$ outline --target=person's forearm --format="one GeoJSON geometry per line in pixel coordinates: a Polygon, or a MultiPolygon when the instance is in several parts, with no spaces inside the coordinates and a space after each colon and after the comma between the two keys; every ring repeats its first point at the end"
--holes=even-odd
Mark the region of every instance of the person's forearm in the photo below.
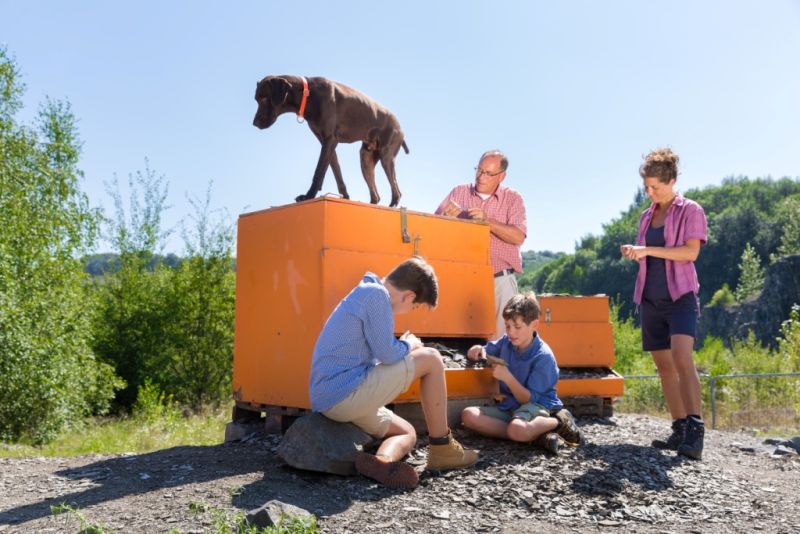
{"type": "Polygon", "coordinates": [[[645,247],[646,255],[653,257],[675,261],[687,261],[692,262],[696,260],[699,254],[699,247],[694,247],[686,245],[675,247],[645,247]]]}
{"type": "Polygon", "coordinates": [[[530,391],[519,383],[512,375],[509,380],[506,384],[511,391],[515,399],[521,404],[527,403],[530,399],[531,395],[530,391]]]}
{"type": "Polygon", "coordinates": [[[504,224],[492,219],[487,219],[490,226],[490,231],[503,241],[515,245],[521,245],[524,241],[526,237],[525,233],[515,226],[504,224]]]}

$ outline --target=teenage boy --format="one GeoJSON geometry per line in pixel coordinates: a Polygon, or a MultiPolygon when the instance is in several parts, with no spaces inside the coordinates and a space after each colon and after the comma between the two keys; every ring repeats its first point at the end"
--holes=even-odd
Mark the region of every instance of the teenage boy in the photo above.
{"type": "Polygon", "coordinates": [[[420,379],[422,405],[429,436],[428,470],[441,470],[468,467],[477,462],[477,451],[466,450],[453,438],[447,423],[447,395],[443,361],[437,350],[425,347],[417,336],[407,332],[398,339],[394,336],[394,314],[403,314],[424,305],[434,309],[438,300],[438,284],[433,268],[418,256],[400,263],[383,280],[368,271],[361,281],[336,307],[326,322],[314,348],[310,380],[310,396],[312,409],[335,421],[352,423],[371,435],[383,440],[375,455],[359,452],[355,464],[358,472],[391,487],[414,488],[418,481],[418,474],[411,465],[401,461],[415,445],[417,437],[413,425],[384,407],[409,387],[415,379],[420,379]]]}

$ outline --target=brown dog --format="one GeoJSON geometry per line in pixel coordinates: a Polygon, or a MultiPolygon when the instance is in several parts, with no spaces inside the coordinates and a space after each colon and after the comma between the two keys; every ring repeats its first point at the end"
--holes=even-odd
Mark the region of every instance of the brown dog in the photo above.
{"type": "MultiPolygon", "coordinates": [[[[349,198],[341,173],[335,149],[338,143],[362,142],[360,153],[362,173],[370,191],[370,203],[377,204],[380,199],[375,183],[375,168],[379,160],[391,185],[392,194],[391,207],[397,206],[401,195],[396,179],[394,160],[401,146],[408,153],[403,133],[395,116],[388,110],[359,91],[322,77],[307,78],[308,92],[304,116],[311,130],[322,144],[321,151],[310,188],[306,194],[296,197],[296,201],[311,199],[321,190],[324,177],[328,167],[332,168],[340,194],[345,198],[349,198]]],[[[268,76],[258,82],[255,95],[259,107],[252,123],[260,129],[269,128],[280,115],[287,112],[299,113],[304,90],[302,76],[268,76]]]]}

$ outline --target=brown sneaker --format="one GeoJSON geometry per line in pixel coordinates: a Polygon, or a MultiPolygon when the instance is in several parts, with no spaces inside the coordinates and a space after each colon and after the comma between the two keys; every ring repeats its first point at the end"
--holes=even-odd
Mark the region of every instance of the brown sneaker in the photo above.
{"type": "Polygon", "coordinates": [[[356,457],[355,464],[356,470],[362,475],[375,480],[386,486],[391,488],[412,489],[417,485],[419,479],[418,475],[412,466],[402,461],[392,462],[385,459],[368,453],[360,452],[356,457]]]}
{"type": "Polygon", "coordinates": [[[454,440],[451,434],[448,434],[448,443],[443,445],[429,445],[428,459],[426,469],[431,470],[444,470],[469,467],[475,464],[478,459],[478,452],[474,450],[465,450],[458,441],[454,440]]]}
{"type": "Polygon", "coordinates": [[[534,440],[533,444],[539,447],[552,454],[558,454],[559,444],[559,435],[555,432],[546,432],[534,440]]]}
{"type": "Polygon", "coordinates": [[[576,447],[584,443],[584,439],[582,433],[579,428],[578,428],[572,415],[567,409],[563,408],[553,415],[559,422],[559,426],[557,432],[564,440],[566,444],[576,447]]]}

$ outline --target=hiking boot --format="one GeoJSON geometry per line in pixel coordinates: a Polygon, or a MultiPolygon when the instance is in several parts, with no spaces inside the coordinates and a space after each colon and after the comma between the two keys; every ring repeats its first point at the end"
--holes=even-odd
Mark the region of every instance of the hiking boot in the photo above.
{"type": "Polygon", "coordinates": [[[687,418],[682,418],[680,419],[675,419],[672,423],[672,434],[665,440],[661,440],[657,439],[652,441],[651,445],[656,448],[661,449],[677,450],[684,440],[687,422],[687,418]]]}
{"type": "Polygon", "coordinates": [[[576,447],[584,443],[584,439],[582,433],[576,424],[573,416],[567,409],[563,408],[553,415],[559,422],[559,426],[556,431],[563,439],[567,445],[576,447]]]}
{"type": "Polygon", "coordinates": [[[417,485],[419,478],[417,473],[411,465],[401,461],[393,462],[378,456],[362,452],[356,455],[355,467],[358,472],[364,476],[373,479],[390,488],[413,489],[417,485]]]}
{"type": "Polygon", "coordinates": [[[428,459],[426,469],[431,470],[444,470],[469,467],[475,464],[478,459],[478,452],[474,450],[464,449],[459,442],[452,438],[452,434],[448,434],[448,443],[441,445],[429,445],[428,459]]]}
{"type": "Polygon", "coordinates": [[[687,421],[684,440],[678,448],[678,454],[699,460],[702,456],[704,435],[704,423],[700,418],[690,417],[687,421]]]}
{"type": "Polygon", "coordinates": [[[547,432],[541,435],[533,441],[533,444],[539,447],[552,454],[558,454],[559,442],[559,436],[556,432],[550,431],[552,432],[547,432]]]}

